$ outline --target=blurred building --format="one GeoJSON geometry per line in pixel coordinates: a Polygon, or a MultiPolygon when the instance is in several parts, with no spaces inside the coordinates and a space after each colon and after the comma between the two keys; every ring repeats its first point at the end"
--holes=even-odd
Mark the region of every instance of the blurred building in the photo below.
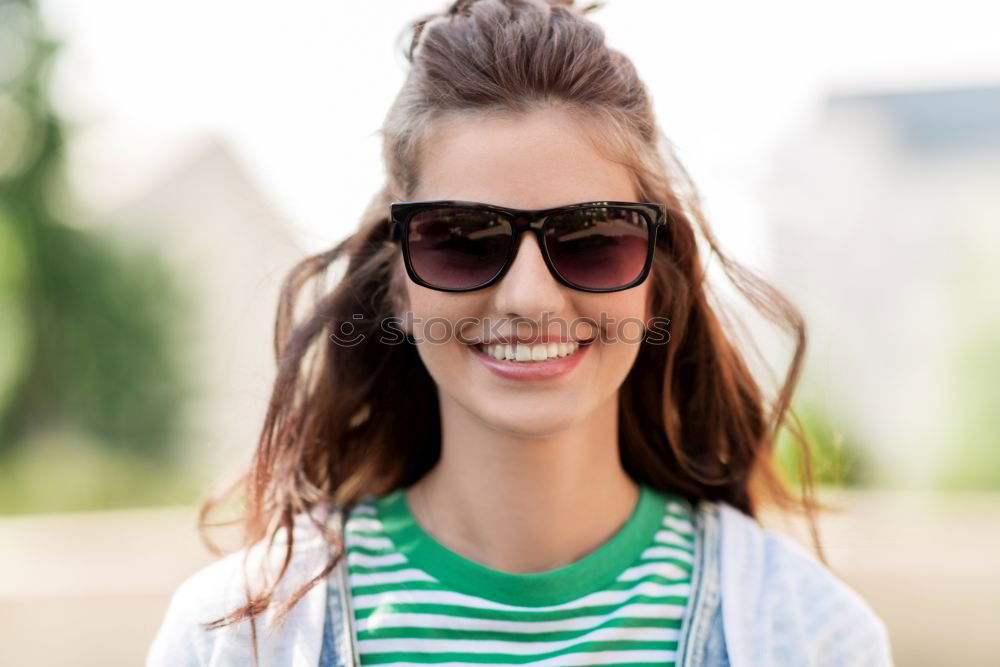
{"type": "Polygon", "coordinates": [[[998,298],[1000,222],[1000,86],[829,96],[815,126],[780,152],[766,192],[766,205],[774,231],[773,256],[778,282],[804,312],[810,327],[810,361],[805,373],[847,418],[888,484],[906,486],[935,484],[958,456],[995,456],[977,464],[1000,466],[995,454],[1000,444],[993,377],[1000,371],[1000,302],[998,298]]]}
{"type": "Polygon", "coordinates": [[[236,468],[246,461],[258,438],[274,373],[273,331],[279,292],[286,272],[305,255],[293,233],[294,229],[262,195],[245,170],[223,142],[209,134],[178,138],[181,145],[172,147],[171,167],[160,169],[152,182],[110,211],[99,211],[96,217],[118,228],[121,233],[155,247],[175,269],[187,292],[194,297],[196,317],[189,332],[187,348],[199,389],[191,419],[191,435],[184,444],[206,475],[236,468]]]}

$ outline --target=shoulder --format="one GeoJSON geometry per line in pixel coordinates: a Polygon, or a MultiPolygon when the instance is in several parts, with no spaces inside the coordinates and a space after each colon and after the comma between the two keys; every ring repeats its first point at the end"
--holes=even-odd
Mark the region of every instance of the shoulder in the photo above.
{"type": "Polygon", "coordinates": [[[735,650],[743,649],[759,658],[749,664],[767,664],[764,659],[789,664],[818,665],[892,665],[888,632],[885,624],[866,600],[799,544],[784,535],[762,527],[752,518],[726,503],[718,503],[720,534],[721,582],[723,593],[723,614],[728,644],[730,634],[735,650]]]}
{"type": "MultiPolygon", "coordinates": [[[[173,593],[162,621],[147,654],[146,666],[210,666],[252,664],[252,635],[249,620],[206,631],[202,624],[220,618],[246,603],[250,592],[257,592],[278,573],[284,558],[287,541],[278,537],[269,551],[263,542],[227,555],[193,573],[173,593]]],[[[293,639],[301,645],[322,629],[326,586],[321,583],[311,588],[293,608],[283,624],[272,625],[274,604],[259,619],[256,625],[259,650],[273,656],[263,664],[282,664],[281,651],[291,650],[293,639]]],[[[305,517],[296,517],[292,557],[287,570],[277,586],[275,597],[279,602],[321,572],[329,554],[329,548],[322,536],[305,517]]],[[[319,638],[317,634],[315,641],[318,659],[319,638]]]]}
{"type": "Polygon", "coordinates": [[[216,644],[237,634],[245,634],[245,629],[231,626],[214,630],[205,630],[201,624],[219,618],[245,602],[245,596],[239,595],[239,579],[246,550],[229,555],[197,571],[182,583],[174,592],[167,607],[166,613],[147,653],[147,666],[173,665],[192,666],[209,665],[216,644]]]}

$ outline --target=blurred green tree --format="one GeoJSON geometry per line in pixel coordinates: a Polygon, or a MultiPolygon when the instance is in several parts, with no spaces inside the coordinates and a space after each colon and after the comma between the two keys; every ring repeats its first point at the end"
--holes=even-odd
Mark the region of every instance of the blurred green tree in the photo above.
{"type": "MultiPolygon", "coordinates": [[[[935,487],[944,491],[1000,491],[1000,411],[998,405],[997,378],[1000,370],[1000,309],[984,304],[977,304],[978,311],[967,310],[962,325],[955,325],[959,335],[959,342],[954,351],[948,379],[950,394],[956,398],[948,409],[951,418],[947,454],[939,467],[935,487]]],[[[978,294],[980,290],[970,289],[969,293],[978,294]]]]}
{"type": "MultiPolygon", "coordinates": [[[[852,488],[870,486],[873,482],[873,472],[869,463],[862,454],[863,448],[841,427],[842,420],[836,418],[823,400],[810,399],[797,401],[793,406],[809,443],[809,454],[816,485],[840,488],[852,488]]],[[[801,446],[794,438],[786,424],[779,432],[775,448],[775,458],[786,479],[796,487],[800,484],[804,457],[801,446]]]]}
{"type": "Polygon", "coordinates": [[[190,304],[164,263],[149,251],[131,247],[107,234],[67,225],[52,202],[63,185],[64,126],[51,107],[48,94],[49,71],[59,45],[46,35],[33,0],[0,0],[0,313],[0,462],[31,453],[19,451],[39,433],[53,428],[80,432],[82,437],[123,456],[158,462],[171,461],[182,426],[185,397],[189,388],[177,335],[190,304]]]}

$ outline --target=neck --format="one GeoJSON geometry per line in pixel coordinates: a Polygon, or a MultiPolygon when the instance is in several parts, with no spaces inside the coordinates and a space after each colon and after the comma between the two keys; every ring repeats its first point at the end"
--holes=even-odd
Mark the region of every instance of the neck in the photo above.
{"type": "Polygon", "coordinates": [[[536,573],[558,568],[579,560],[609,539],[624,523],[638,502],[639,488],[620,465],[617,432],[617,400],[613,399],[581,423],[565,431],[541,437],[525,437],[489,429],[455,405],[442,400],[442,438],[441,459],[427,475],[406,490],[407,503],[419,524],[441,544],[480,564],[509,573],[536,573]]]}

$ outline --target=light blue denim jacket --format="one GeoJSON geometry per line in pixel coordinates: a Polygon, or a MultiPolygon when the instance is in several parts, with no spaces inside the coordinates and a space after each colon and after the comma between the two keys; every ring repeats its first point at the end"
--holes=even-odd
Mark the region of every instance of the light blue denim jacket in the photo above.
{"type": "MultiPolygon", "coordinates": [[[[800,559],[804,554],[775,533],[766,533],[745,522],[746,517],[726,504],[703,501],[698,504],[694,522],[696,531],[692,578],[692,596],[683,616],[676,664],[685,667],[729,667],[731,663],[727,647],[722,598],[722,516],[734,527],[733,538],[737,536],[736,525],[750,531],[750,535],[771,540],[778,552],[791,548],[790,562],[806,567],[804,581],[813,583],[799,589],[819,594],[811,602],[816,605],[825,604],[828,613],[841,616],[828,620],[827,628],[842,627],[857,618],[861,632],[851,631],[837,637],[835,632],[802,634],[808,623],[788,623],[775,615],[776,624],[769,632],[760,634],[755,647],[735,646],[739,653],[736,665],[819,665],[842,666],[871,665],[880,667],[893,664],[884,625],[863,601],[810,556],[805,562],[800,559]]],[[[357,648],[354,631],[349,621],[353,619],[346,580],[342,574],[331,579],[327,592],[327,608],[319,667],[344,667],[357,665],[357,648]]],[[[781,573],[764,571],[765,580],[779,578],[781,573]]],[[[777,568],[783,561],[776,558],[769,561],[777,568]]],[[[734,548],[742,543],[734,540],[734,548]]],[[[786,590],[778,585],[774,590],[786,590]]]]}
{"type": "MultiPolygon", "coordinates": [[[[886,626],[865,601],[810,554],[783,535],[761,528],[756,521],[725,502],[698,501],[694,518],[696,533],[692,578],[692,595],[683,617],[676,664],[681,667],[889,667],[893,665],[886,626]]],[[[197,572],[176,591],[147,657],[147,667],[250,665],[250,635],[246,622],[211,631],[202,630],[196,622],[211,619],[245,601],[242,552],[237,552],[197,572]]],[[[265,611],[265,630],[258,633],[262,667],[347,667],[359,664],[348,585],[346,562],[342,564],[298,602],[284,623],[271,628],[272,612],[265,611]]],[[[280,591],[289,592],[323,566],[329,546],[310,532],[310,521],[297,522],[296,552],[280,591]]]]}

